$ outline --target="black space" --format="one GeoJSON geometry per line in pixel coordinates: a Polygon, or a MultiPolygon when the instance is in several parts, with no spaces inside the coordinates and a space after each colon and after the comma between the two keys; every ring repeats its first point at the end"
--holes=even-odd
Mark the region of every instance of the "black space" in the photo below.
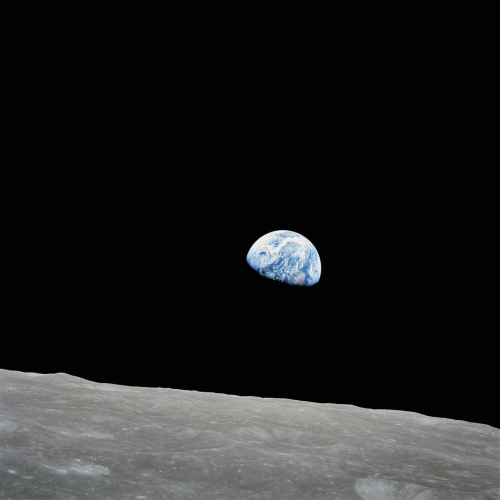
{"type": "Polygon", "coordinates": [[[498,426],[494,397],[495,359],[490,321],[493,302],[488,238],[492,231],[483,225],[490,203],[472,169],[478,151],[464,100],[457,106],[457,94],[445,70],[424,65],[419,72],[396,56],[386,62],[365,48],[361,58],[279,59],[279,65],[250,59],[247,52],[219,63],[200,48],[189,64],[166,62],[160,68],[141,59],[121,64],[115,57],[72,64],[73,58],[44,60],[18,90],[19,118],[12,126],[17,145],[2,244],[7,249],[3,333],[9,344],[0,351],[1,368],[44,373],[62,372],[99,382],[359,405],[363,407],[395,409],[498,426]],[[304,234],[316,247],[323,263],[320,284],[309,288],[293,287],[264,279],[246,265],[246,253],[262,234],[284,228],[304,234]]]}

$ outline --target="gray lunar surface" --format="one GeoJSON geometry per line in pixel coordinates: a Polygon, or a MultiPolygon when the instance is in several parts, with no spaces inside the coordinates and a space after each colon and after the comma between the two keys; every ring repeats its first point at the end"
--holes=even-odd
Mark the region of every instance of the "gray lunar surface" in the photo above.
{"type": "Polygon", "coordinates": [[[98,500],[115,499],[222,500],[226,499],[319,500],[445,500],[500,499],[500,430],[487,425],[431,417],[409,412],[367,409],[348,405],[311,403],[284,399],[268,399],[158,388],[130,387],[96,383],[62,373],[46,375],[0,370],[0,499],[98,500]]]}

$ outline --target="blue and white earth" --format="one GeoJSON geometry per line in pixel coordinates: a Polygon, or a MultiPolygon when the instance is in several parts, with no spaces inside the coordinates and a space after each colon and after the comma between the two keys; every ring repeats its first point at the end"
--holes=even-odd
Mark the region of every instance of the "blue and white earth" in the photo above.
{"type": "Polygon", "coordinates": [[[265,277],[298,286],[310,286],[318,283],[321,273],[321,264],[318,252],[314,246],[307,238],[293,231],[279,230],[267,234],[258,239],[249,250],[247,257],[247,262],[251,267],[265,277]]]}

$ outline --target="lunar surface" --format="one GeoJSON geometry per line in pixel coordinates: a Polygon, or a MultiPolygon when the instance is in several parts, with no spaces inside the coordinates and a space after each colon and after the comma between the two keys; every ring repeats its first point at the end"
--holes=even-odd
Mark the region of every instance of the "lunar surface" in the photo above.
{"type": "Polygon", "coordinates": [[[247,254],[247,263],[255,270],[265,277],[298,286],[310,286],[318,283],[321,273],[321,262],[317,251],[313,244],[305,237],[293,231],[282,230],[274,231],[263,236],[254,243],[247,254]]]}
{"type": "Polygon", "coordinates": [[[0,370],[0,499],[71,500],[141,499],[160,500],[246,500],[473,500],[500,499],[500,430],[487,425],[431,417],[409,412],[367,409],[348,405],[311,403],[284,399],[267,399],[169,389],[132,387],[95,383],[62,373],[47,375],[0,370]]]}

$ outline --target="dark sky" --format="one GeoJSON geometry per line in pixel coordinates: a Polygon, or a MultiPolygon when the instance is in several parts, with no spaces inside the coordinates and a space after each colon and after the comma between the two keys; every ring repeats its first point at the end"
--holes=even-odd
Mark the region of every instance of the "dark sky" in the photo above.
{"type": "MultiPolygon", "coordinates": [[[[29,130],[20,128],[19,168],[11,184],[4,243],[9,253],[5,326],[10,348],[0,350],[2,368],[45,373],[63,372],[100,382],[287,398],[401,410],[498,425],[493,406],[495,367],[490,320],[493,304],[489,278],[488,233],[483,224],[489,203],[469,168],[474,149],[472,132],[438,74],[430,87],[383,66],[346,72],[346,64],[327,73],[308,69],[307,77],[293,73],[293,67],[268,67],[247,77],[243,65],[228,73],[232,79],[222,78],[215,67],[181,75],[174,81],[143,73],[131,81],[121,78],[119,69],[105,65],[92,85],[68,78],[63,86],[41,87],[36,95],[25,93],[25,116],[32,117],[29,130]],[[320,284],[309,288],[290,287],[264,279],[247,266],[245,258],[250,246],[261,236],[279,228],[303,233],[317,247],[323,264],[320,284]]],[[[48,77],[58,69],[45,68],[48,77]]]]}

